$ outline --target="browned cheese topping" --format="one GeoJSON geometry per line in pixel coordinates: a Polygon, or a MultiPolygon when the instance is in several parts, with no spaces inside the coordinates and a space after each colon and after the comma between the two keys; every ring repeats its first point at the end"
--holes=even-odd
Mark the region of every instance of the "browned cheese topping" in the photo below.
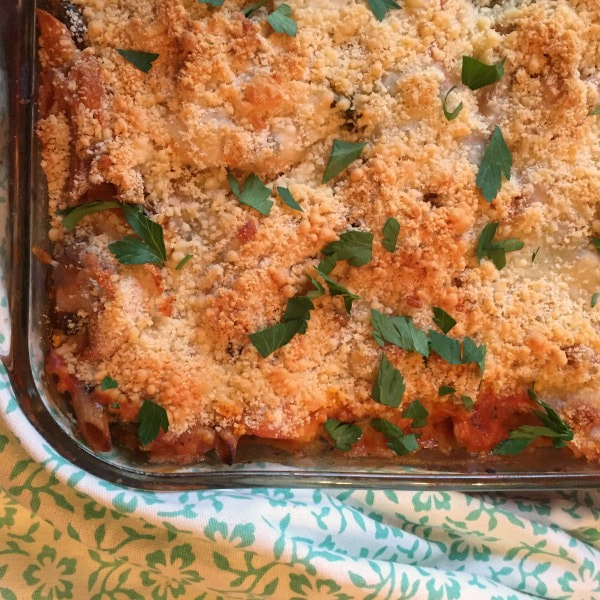
{"type": "MultiPolygon", "coordinates": [[[[94,273],[85,286],[86,303],[75,308],[89,330],[83,351],[69,336],[56,338],[57,351],[77,378],[98,386],[106,375],[118,380],[113,399],[134,412],[150,397],[167,410],[171,432],[182,433],[195,425],[246,434],[307,440],[329,415],[345,421],[380,415],[385,408],[370,397],[383,351],[372,336],[371,308],[388,315],[410,315],[421,330],[434,329],[432,306],[443,308],[458,321],[449,336],[468,336],[488,349],[483,383],[476,364],[451,365],[434,353],[429,358],[389,345],[385,356],[405,378],[405,402],[419,398],[427,407],[450,401],[437,393],[447,385],[476,400],[480,388],[502,397],[532,385],[575,429],[574,447],[591,458],[600,456],[600,306],[590,308],[591,295],[600,290],[600,255],[589,241],[600,234],[600,116],[588,115],[600,102],[600,3],[596,0],[477,1],[465,0],[405,0],[378,22],[364,0],[288,0],[299,30],[295,37],[275,32],[264,18],[281,3],[275,0],[245,19],[242,0],[226,0],[218,9],[193,0],[75,0],[88,23],[86,48],[78,52],[82,69],[96,69],[94,85],[73,79],[63,82],[70,96],[97,93],[97,107],[86,98],[55,111],[38,123],[50,196],[51,238],[57,254],[65,253],[94,273]],[[350,229],[373,233],[373,260],[359,268],[340,260],[330,275],[358,297],[348,315],[341,298],[327,294],[315,300],[307,331],[263,359],[247,336],[281,321],[288,299],[307,292],[324,247],[350,229]],[[97,190],[116,189],[119,201],[140,204],[163,229],[168,259],[165,266],[119,264],[107,245],[132,233],[116,210],[86,216],[69,234],[55,211],[100,197],[97,190]],[[500,128],[512,155],[512,170],[493,203],[486,202],[474,182],[495,125],[500,128]],[[507,266],[499,271],[487,257],[477,264],[476,249],[481,229],[490,222],[500,222],[496,239],[518,238],[525,248],[506,254],[507,266]],[[230,193],[227,169],[241,182],[252,172],[273,191],[274,208],[265,217],[230,193]],[[505,73],[499,82],[474,91],[460,83],[463,55],[494,65],[504,58],[505,73]],[[359,158],[326,185],[321,183],[334,139],[367,143],[359,158]],[[146,74],[116,52],[117,47],[160,54],[146,74]],[[391,216],[402,224],[395,252],[384,249],[382,227],[391,216]],[[447,106],[465,106],[451,122],[442,111],[442,96],[455,85],[447,106]],[[286,207],[274,188],[287,187],[304,211],[286,207]],[[73,173],[72,154],[77,154],[83,174],[73,173]],[[174,268],[188,253],[193,256],[180,271],[174,268]]],[[[55,61],[41,48],[42,63],[55,61]]]]}

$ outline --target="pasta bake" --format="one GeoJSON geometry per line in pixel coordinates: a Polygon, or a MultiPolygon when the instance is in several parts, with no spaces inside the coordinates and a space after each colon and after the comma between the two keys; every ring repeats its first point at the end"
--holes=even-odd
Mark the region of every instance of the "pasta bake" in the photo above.
{"type": "Polygon", "coordinates": [[[45,372],[70,399],[83,438],[94,451],[106,452],[116,443],[145,453],[151,462],[192,463],[212,451],[230,463],[243,437],[291,441],[298,449],[318,437],[328,440],[334,453],[398,457],[426,448],[512,455],[551,445],[595,461],[600,459],[600,191],[600,6],[596,0],[287,0],[128,0],[75,0],[38,12],[40,73],[37,128],[48,186],[51,253],[36,250],[51,268],[52,332],[45,372]]]}

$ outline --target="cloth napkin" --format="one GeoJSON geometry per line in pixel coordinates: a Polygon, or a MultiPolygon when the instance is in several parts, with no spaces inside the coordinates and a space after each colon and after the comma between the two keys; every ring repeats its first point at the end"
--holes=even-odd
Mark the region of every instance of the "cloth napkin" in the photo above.
{"type": "Polygon", "coordinates": [[[271,597],[277,599],[317,599],[514,600],[533,597],[579,600],[600,599],[600,492],[576,491],[521,496],[504,494],[466,494],[443,491],[406,492],[386,490],[255,489],[157,493],[119,487],[90,475],[57,455],[30,424],[18,406],[4,370],[0,369],[0,532],[0,598],[8,600],[98,599],[247,599],[271,597]]]}

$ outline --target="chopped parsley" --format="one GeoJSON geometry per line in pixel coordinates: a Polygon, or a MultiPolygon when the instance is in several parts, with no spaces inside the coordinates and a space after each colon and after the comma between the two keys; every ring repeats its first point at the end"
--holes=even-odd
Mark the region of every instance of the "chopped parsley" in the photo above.
{"type": "Polygon", "coordinates": [[[361,298],[359,296],[352,293],[343,286],[334,280],[327,274],[317,268],[317,273],[324,279],[327,284],[330,296],[336,296],[340,295],[343,297],[344,305],[348,314],[350,314],[354,300],[361,298]]]}
{"type": "Polygon", "coordinates": [[[193,256],[189,254],[184,256],[184,258],[179,261],[175,268],[176,270],[180,270],[190,261],[193,256]]]}
{"type": "Polygon", "coordinates": [[[376,418],[371,421],[371,427],[376,430],[384,434],[388,441],[388,447],[399,455],[404,455],[419,449],[417,435],[413,434],[406,434],[398,427],[392,423],[384,419],[376,418]]]}
{"type": "Polygon", "coordinates": [[[68,231],[72,231],[80,220],[86,216],[97,212],[122,207],[120,203],[113,201],[93,201],[70,208],[57,211],[58,214],[63,216],[62,223],[63,227],[68,231]]]}
{"type": "Polygon", "coordinates": [[[115,49],[119,54],[138,69],[146,73],[148,73],[152,67],[153,63],[159,56],[160,54],[128,49],[115,49]]]}
{"type": "Polygon", "coordinates": [[[461,77],[462,83],[472,90],[476,90],[499,81],[504,74],[504,68],[505,58],[493,65],[489,65],[469,56],[462,56],[462,66],[461,77]]]}
{"type": "Polygon", "coordinates": [[[399,9],[401,8],[397,3],[392,0],[366,0],[373,13],[378,21],[383,21],[387,13],[391,9],[399,9]]]}
{"type": "Polygon", "coordinates": [[[592,244],[599,253],[600,253],[600,237],[593,237],[591,241],[592,244]]]}
{"type": "Polygon", "coordinates": [[[448,121],[451,121],[458,117],[461,112],[463,108],[463,104],[461,101],[458,105],[453,111],[448,111],[447,106],[447,101],[448,97],[453,90],[456,89],[456,86],[452,86],[448,91],[444,97],[442,103],[443,112],[445,117],[448,121]]]}
{"type": "Polygon", "coordinates": [[[224,1],[225,0],[197,0],[198,2],[209,5],[215,7],[219,7],[223,5],[224,1]]]}
{"type": "Polygon", "coordinates": [[[458,322],[445,311],[438,307],[433,307],[434,318],[433,319],[434,322],[440,329],[444,334],[448,333],[458,322]]]}
{"type": "Polygon", "coordinates": [[[462,395],[461,395],[460,399],[465,409],[469,412],[471,412],[474,406],[474,402],[472,398],[470,396],[462,395]]]}
{"type": "Polygon", "coordinates": [[[325,184],[334,178],[360,156],[367,142],[358,142],[356,143],[335,139],[333,145],[331,153],[323,176],[322,183],[325,184]]]}
{"type": "Polygon", "coordinates": [[[358,425],[353,424],[343,423],[333,418],[328,418],[324,424],[324,428],[333,440],[336,449],[346,452],[350,450],[353,445],[359,440],[362,434],[362,431],[358,425]]]}
{"type": "Polygon", "coordinates": [[[384,239],[382,243],[383,247],[389,252],[392,253],[396,250],[397,241],[400,229],[400,224],[395,218],[391,217],[386,220],[383,230],[384,239]]]}
{"type": "MultiPolygon", "coordinates": [[[[372,246],[374,237],[372,233],[364,231],[352,230],[341,234],[339,240],[332,242],[325,247],[322,251],[327,257],[333,257],[328,260],[333,261],[333,265],[338,261],[347,260],[350,265],[357,267],[367,264],[372,259],[372,246]]],[[[318,268],[324,272],[328,273],[332,270],[333,266],[329,270],[325,269],[321,269],[321,264],[318,268]]],[[[330,261],[327,266],[331,265],[330,261]]]]}
{"type": "Polygon", "coordinates": [[[114,389],[118,388],[118,381],[108,376],[105,376],[102,380],[100,385],[100,389],[103,391],[114,389]]]}
{"type": "Polygon", "coordinates": [[[335,254],[333,254],[320,261],[319,265],[317,266],[317,270],[324,273],[329,274],[335,267],[337,262],[337,258],[335,254]]]}
{"type": "Polygon", "coordinates": [[[125,219],[139,237],[127,236],[122,240],[109,244],[108,247],[112,254],[123,264],[155,264],[162,267],[166,259],[166,252],[163,235],[163,230],[161,226],[148,218],[145,214],[142,206],[126,204],[122,206],[125,219]]]}
{"type": "Polygon", "coordinates": [[[373,336],[379,345],[383,346],[385,342],[390,343],[410,352],[416,352],[426,357],[429,356],[429,341],[427,335],[415,326],[411,317],[405,316],[388,316],[381,313],[374,309],[371,309],[371,317],[373,328],[373,336]]]}
{"type": "Polygon", "coordinates": [[[595,292],[592,296],[590,305],[592,309],[593,308],[595,307],[598,301],[599,296],[598,292],[595,292]]]}
{"type": "Polygon", "coordinates": [[[456,392],[456,388],[449,386],[440,386],[438,390],[438,394],[439,396],[443,396],[453,394],[456,392]]]}
{"type": "Polygon", "coordinates": [[[531,263],[533,264],[535,261],[539,252],[540,248],[540,246],[538,246],[531,256],[531,263]]]}
{"type": "Polygon", "coordinates": [[[304,334],[307,330],[310,317],[310,311],[314,309],[314,305],[309,297],[301,296],[297,296],[289,299],[283,317],[283,322],[274,325],[254,333],[248,335],[250,340],[264,359],[278,349],[289,343],[296,334],[304,334]]]}
{"type": "Polygon", "coordinates": [[[402,418],[412,419],[411,428],[419,428],[424,427],[427,423],[427,418],[429,413],[419,400],[414,400],[402,413],[402,418]]]}
{"type": "Polygon", "coordinates": [[[396,408],[400,405],[405,391],[405,386],[402,374],[389,362],[384,354],[382,354],[379,370],[371,395],[373,399],[383,405],[396,408]]]}
{"type": "Polygon", "coordinates": [[[145,400],[143,403],[138,415],[138,437],[142,446],[146,446],[157,437],[161,429],[166,433],[169,427],[168,415],[163,407],[151,400],[145,400]]]}
{"type": "Polygon", "coordinates": [[[282,199],[287,206],[295,210],[303,212],[302,208],[293,197],[291,193],[288,188],[278,186],[276,189],[282,199]]]}
{"type": "Polygon", "coordinates": [[[292,10],[288,4],[281,4],[277,9],[267,16],[267,20],[275,32],[282,33],[294,37],[297,33],[297,23],[291,18],[292,10]]]}
{"type": "Polygon", "coordinates": [[[306,297],[310,299],[315,299],[320,297],[325,294],[325,289],[318,280],[310,276],[309,278],[315,289],[307,292],[306,297]]]}
{"type": "Polygon", "coordinates": [[[557,448],[565,447],[567,441],[573,440],[574,434],[569,424],[562,420],[553,408],[541,400],[533,390],[528,390],[529,396],[539,404],[545,411],[534,411],[534,413],[542,422],[544,426],[523,425],[516,429],[511,431],[509,437],[498,444],[492,451],[493,454],[502,455],[515,455],[519,453],[529,446],[532,442],[542,437],[548,437],[552,439],[553,446],[557,448]]]}
{"type": "Polygon", "coordinates": [[[470,337],[466,336],[463,341],[463,348],[462,363],[464,364],[473,363],[478,365],[482,376],[485,371],[485,363],[487,351],[486,346],[482,344],[478,346],[470,337]]]}
{"type": "Polygon", "coordinates": [[[512,164],[512,156],[507,146],[499,126],[495,126],[491,139],[480,164],[476,180],[476,184],[487,202],[492,202],[496,197],[501,187],[503,174],[509,181],[512,164]]]}
{"type": "Polygon", "coordinates": [[[506,253],[509,252],[520,250],[524,247],[524,243],[514,237],[506,240],[493,242],[493,239],[496,234],[499,225],[496,221],[487,224],[483,229],[480,235],[477,248],[477,253],[478,263],[484,257],[491,259],[497,269],[500,270],[506,265],[506,253]]]}
{"type": "Polygon", "coordinates": [[[600,106],[592,110],[588,113],[590,117],[591,116],[600,115],[600,106]]]}
{"type": "Polygon", "coordinates": [[[457,365],[462,364],[461,351],[459,340],[447,336],[430,329],[429,334],[431,350],[436,353],[451,365],[457,365]]]}
{"type": "Polygon", "coordinates": [[[250,18],[256,11],[266,4],[267,0],[258,0],[260,1],[256,3],[247,7],[242,10],[243,13],[246,18],[250,18]]]}
{"type": "Polygon", "coordinates": [[[241,189],[238,182],[230,170],[228,168],[227,173],[227,178],[231,191],[240,203],[247,205],[253,208],[263,215],[268,215],[273,205],[273,201],[270,200],[271,190],[264,185],[258,176],[253,173],[247,176],[241,189]]]}

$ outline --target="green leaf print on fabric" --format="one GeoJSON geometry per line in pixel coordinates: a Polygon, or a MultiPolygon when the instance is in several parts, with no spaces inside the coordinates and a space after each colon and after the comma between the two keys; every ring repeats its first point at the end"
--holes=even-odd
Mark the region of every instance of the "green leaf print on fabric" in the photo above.
{"type": "Polygon", "coordinates": [[[565,572],[558,580],[562,591],[570,593],[570,598],[584,598],[586,594],[590,594],[593,592],[600,592],[600,563],[595,564],[590,559],[586,558],[583,563],[575,573],[571,572],[565,572]]]}
{"type": "Polygon", "coordinates": [[[57,550],[45,544],[41,551],[36,557],[36,562],[29,564],[23,573],[23,579],[28,586],[38,586],[31,593],[32,600],[38,600],[69,599],[73,598],[72,592],[73,584],[71,576],[75,573],[76,562],[74,558],[61,557],[57,562],[57,550]]]}
{"type": "Polygon", "coordinates": [[[239,540],[235,547],[243,548],[251,545],[254,541],[255,526],[253,523],[241,524],[236,524],[228,537],[228,528],[227,524],[214,518],[210,518],[207,525],[204,530],[206,537],[213,541],[217,541],[217,533],[225,541],[233,542],[239,540]]]}
{"type": "Polygon", "coordinates": [[[201,582],[202,578],[197,570],[188,568],[195,562],[196,557],[190,544],[181,544],[173,547],[168,556],[160,549],[146,555],[147,570],[143,570],[140,574],[143,585],[147,587],[152,587],[151,596],[153,600],[166,600],[185,596],[187,587],[191,584],[201,582]]]}
{"type": "Polygon", "coordinates": [[[433,507],[437,510],[450,510],[450,495],[445,492],[420,492],[413,495],[412,502],[414,508],[416,512],[425,511],[430,511],[433,507]]]}

